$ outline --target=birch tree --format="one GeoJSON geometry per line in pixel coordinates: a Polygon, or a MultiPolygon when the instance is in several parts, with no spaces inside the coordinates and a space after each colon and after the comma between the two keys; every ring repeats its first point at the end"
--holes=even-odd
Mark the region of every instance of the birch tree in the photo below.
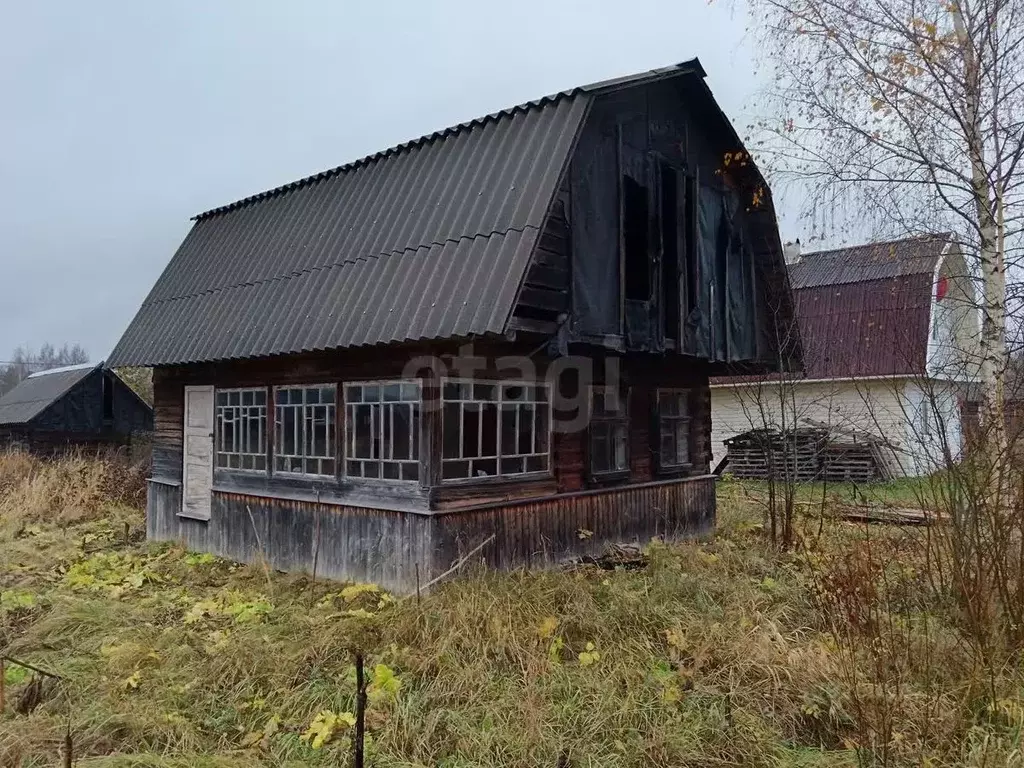
{"type": "Polygon", "coordinates": [[[755,30],[772,77],[758,146],[776,181],[798,183],[814,221],[862,226],[871,219],[893,236],[950,230],[976,259],[977,300],[981,326],[977,370],[982,396],[982,417],[994,456],[1004,453],[1003,381],[1007,362],[1007,271],[1020,255],[1023,193],[1021,164],[1024,151],[1024,0],[748,0],[755,30]]]}

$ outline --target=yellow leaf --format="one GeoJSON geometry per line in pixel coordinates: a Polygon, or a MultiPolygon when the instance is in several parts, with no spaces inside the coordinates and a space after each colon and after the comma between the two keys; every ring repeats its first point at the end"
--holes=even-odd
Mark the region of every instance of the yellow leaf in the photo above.
{"type": "Polygon", "coordinates": [[[547,639],[552,637],[558,626],[558,619],[552,616],[548,616],[543,619],[537,628],[537,634],[542,639],[547,639]]]}

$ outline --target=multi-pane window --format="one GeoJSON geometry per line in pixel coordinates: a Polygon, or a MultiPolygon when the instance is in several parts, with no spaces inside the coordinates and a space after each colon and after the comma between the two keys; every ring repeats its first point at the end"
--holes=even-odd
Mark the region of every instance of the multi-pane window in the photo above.
{"type": "Polygon", "coordinates": [[[613,387],[592,387],[589,432],[589,453],[591,474],[596,476],[627,472],[629,468],[628,445],[628,393],[624,393],[613,387]]]}
{"type": "Polygon", "coordinates": [[[659,465],[663,468],[683,467],[690,464],[690,422],[689,393],[685,390],[671,390],[659,389],[657,393],[657,409],[659,436],[659,465]]]}
{"type": "Polygon", "coordinates": [[[275,389],[275,444],[274,469],[278,472],[311,475],[330,476],[335,474],[336,432],[335,412],[336,388],[333,384],[316,386],[282,387],[275,389]]]}
{"type": "Polygon", "coordinates": [[[442,387],[443,411],[442,427],[443,437],[442,474],[444,479],[510,476],[549,471],[549,393],[546,385],[526,382],[486,382],[463,380],[445,380],[442,387]]]}
{"type": "Polygon", "coordinates": [[[419,432],[421,391],[419,382],[401,381],[352,384],[345,384],[346,430],[346,474],[351,477],[375,478],[394,480],[419,480],[419,432]]]}
{"type": "Polygon", "coordinates": [[[224,389],[216,391],[215,461],[218,468],[258,471],[267,471],[267,444],[266,425],[267,391],[263,387],[242,389],[224,389]]]}

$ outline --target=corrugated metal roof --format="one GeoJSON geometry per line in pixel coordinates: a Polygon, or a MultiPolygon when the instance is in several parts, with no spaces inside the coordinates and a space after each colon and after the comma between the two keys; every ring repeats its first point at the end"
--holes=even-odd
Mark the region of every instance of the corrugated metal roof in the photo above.
{"type": "Polygon", "coordinates": [[[671,67],[573,89],[450,128],[351,163],[201,214],[109,358],[110,366],[173,364],[269,355],[403,341],[503,333],[541,227],[589,105],[590,94],[683,74],[704,75],[696,59],[671,67]]]}
{"type": "Polygon", "coordinates": [[[921,374],[925,373],[933,275],[927,273],[851,283],[810,287],[794,291],[796,312],[803,349],[804,375],[810,379],[818,379],[921,374]]]}
{"type": "Polygon", "coordinates": [[[13,425],[26,424],[59,399],[72,388],[98,368],[101,364],[81,367],[78,366],[41,372],[29,376],[0,399],[0,425],[13,425]]]}
{"type": "Polygon", "coordinates": [[[797,289],[826,285],[830,286],[911,275],[932,274],[944,250],[953,241],[950,234],[938,234],[809,253],[803,256],[800,261],[789,268],[790,287],[797,289]]]}

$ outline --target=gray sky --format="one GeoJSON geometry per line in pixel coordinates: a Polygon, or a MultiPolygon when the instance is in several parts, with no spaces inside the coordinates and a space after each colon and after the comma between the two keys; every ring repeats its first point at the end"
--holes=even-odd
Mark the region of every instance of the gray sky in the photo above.
{"type": "Polygon", "coordinates": [[[756,81],[741,7],[721,0],[518,0],[514,2],[377,0],[373,3],[176,0],[169,3],[103,1],[0,2],[0,361],[17,345],[80,342],[96,361],[108,354],[188,229],[190,215],[354,159],[417,136],[565,88],[700,56],[715,96],[740,129],[756,81]]]}

